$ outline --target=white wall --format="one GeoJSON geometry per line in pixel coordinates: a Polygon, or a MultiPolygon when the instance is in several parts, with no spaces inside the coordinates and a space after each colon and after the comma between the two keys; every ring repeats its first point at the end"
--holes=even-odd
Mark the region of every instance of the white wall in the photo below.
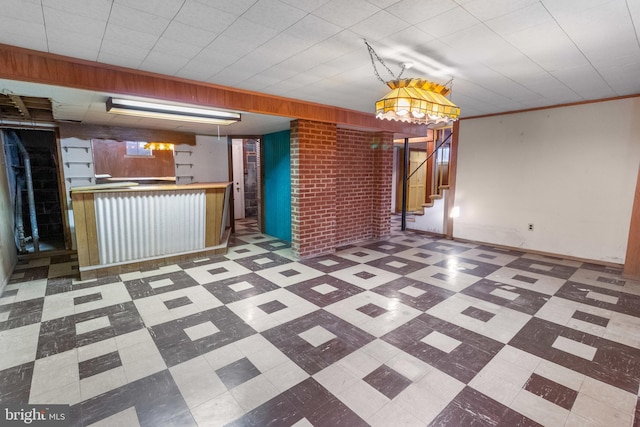
{"type": "Polygon", "coordinates": [[[445,220],[445,209],[448,197],[448,190],[442,190],[442,198],[433,200],[433,206],[424,208],[422,208],[424,213],[421,215],[415,215],[415,222],[407,224],[407,228],[411,230],[417,230],[440,234],[445,234],[446,221],[445,220]]]}
{"type": "Polygon", "coordinates": [[[618,100],[460,121],[459,150],[455,203],[460,209],[460,217],[455,220],[453,233],[455,238],[484,242],[614,263],[624,264],[631,212],[640,156],[640,98],[618,100]],[[534,225],[533,232],[527,229],[529,223],[534,225]]]}
{"type": "Polygon", "coordinates": [[[176,172],[177,183],[182,184],[193,182],[225,182],[229,181],[228,147],[228,138],[225,136],[208,136],[196,135],[196,146],[184,145],[175,146],[176,172]],[[184,166],[179,164],[192,164],[194,167],[184,166]],[[185,177],[193,177],[191,181],[185,177]],[[188,150],[191,154],[182,152],[188,150]],[[180,175],[186,179],[179,179],[180,175]]]}

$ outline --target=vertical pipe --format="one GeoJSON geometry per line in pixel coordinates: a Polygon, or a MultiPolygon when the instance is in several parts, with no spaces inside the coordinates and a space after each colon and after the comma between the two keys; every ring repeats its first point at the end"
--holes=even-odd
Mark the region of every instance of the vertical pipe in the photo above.
{"type": "Polygon", "coordinates": [[[27,252],[25,239],[24,232],[24,227],[22,215],[22,180],[18,179],[16,181],[15,208],[15,217],[16,227],[18,235],[18,241],[21,254],[27,252]]]}
{"type": "Polygon", "coordinates": [[[408,184],[409,162],[409,138],[404,138],[404,158],[403,183],[402,190],[403,188],[402,197],[402,207],[401,226],[401,230],[404,231],[406,230],[406,212],[408,184]]]}
{"type": "Polygon", "coordinates": [[[37,221],[35,209],[35,201],[33,189],[33,183],[31,169],[30,158],[28,152],[19,140],[17,136],[15,136],[15,140],[19,149],[22,154],[24,159],[24,163],[27,187],[30,218],[34,248],[34,252],[39,252],[39,237],[37,221]]]}

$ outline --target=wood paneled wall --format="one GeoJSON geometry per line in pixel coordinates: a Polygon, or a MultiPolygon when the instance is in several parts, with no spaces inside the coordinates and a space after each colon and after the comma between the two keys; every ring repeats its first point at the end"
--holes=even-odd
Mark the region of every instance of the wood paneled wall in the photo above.
{"type": "Polygon", "coordinates": [[[104,174],[108,174],[114,177],[123,178],[146,177],[171,177],[175,176],[174,152],[170,150],[155,150],[152,157],[126,156],[126,142],[122,141],[94,139],[92,142],[92,147],[94,162],[94,170],[97,175],[104,174]]]}

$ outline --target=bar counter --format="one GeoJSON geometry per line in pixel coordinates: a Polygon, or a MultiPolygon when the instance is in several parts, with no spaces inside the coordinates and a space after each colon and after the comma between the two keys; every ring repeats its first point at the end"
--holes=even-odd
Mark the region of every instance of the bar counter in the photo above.
{"type": "Polygon", "coordinates": [[[229,232],[227,228],[231,182],[178,185],[173,184],[145,185],[124,182],[72,188],[71,193],[81,281],[136,270],[143,268],[156,267],[195,258],[227,252],[229,232]]]}

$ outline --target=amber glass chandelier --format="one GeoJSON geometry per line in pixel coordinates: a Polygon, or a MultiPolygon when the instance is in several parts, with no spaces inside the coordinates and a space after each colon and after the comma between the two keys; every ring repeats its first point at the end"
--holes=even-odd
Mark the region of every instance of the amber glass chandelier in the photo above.
{"type": "Polygon", "coordinates": [[[144,145],[144,150],[163,151],[174,150],[174,144],[170,143],[160,142],[149,142],[144,145]]]}
{"type": "Polygon", "coordinates": [[[450,124],[459,118],[460,108],[446,97],[451,91],[450,87],[428,81],[424,79],[410,78],[401,78],[405,68],[405,63],[397,77],[376,53],[370,45],[365,41],[367,46],[375,73],[378,79],[390,87],[391,91],[376,102],[376,118],[381,119],[394,120],[419,124],[425,124],[433,126],[450,124]],[[378,73],[375,64],[375,60],[379,61],[395,79],[385,82],[378,73]]]}
{"type": "Polygon", "coordinates": [[[423,79],[403,79],[390,81],[386,83],[392,90],[376,102],[376,118],[423,124],[447,124],[458,119],[461,110],[445,96],[451,91],[446,87],[423,79]]]}

